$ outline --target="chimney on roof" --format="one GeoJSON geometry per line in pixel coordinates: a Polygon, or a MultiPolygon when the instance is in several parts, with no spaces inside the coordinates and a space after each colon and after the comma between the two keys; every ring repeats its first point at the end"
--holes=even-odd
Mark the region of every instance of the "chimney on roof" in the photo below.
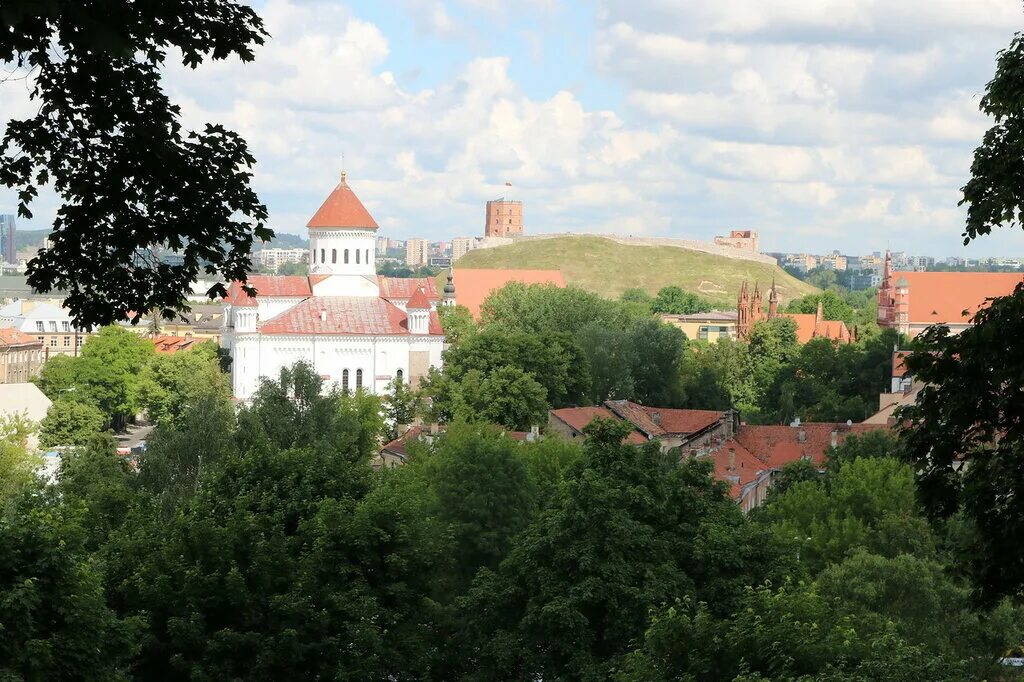
{"type": "Polygon", "coordinates": [[[432,422],[429,426],[429,431],[430,435],[437,435],[439,432],[439,424],[436,422],[432,422]]]}
{"type": "Polygon", "coordinates": [[[838,443],[838,431],[834,428],[831,432],[831,447],[836,447],[838,443]]]}
{"type": "Polygon", "coordinates": [[[803,443],[807,442],[806,441],[806,431],[802,428],[798,433],[798,442],[803,443]]]}
{"type": "Polygon", "coordinates": [[[800,426],[800,418],[796,416],[793,422],[791,422],[790,427],[791,427],[795,428],[800,426]]]}
{"type": "Polygon", "coordinates": [[[732,472],[735,471],[736,452],[734,448],[729,448],[728,453],[728,471],[732,472]]]}
{"type": "Polygon", "coordinates": [[[319,317],[320,317],[320,321],[325,322],[327,319],[327,313],[326,309],[321,309],[319,317]]]}
{"type": "Polygon", "coordinates": [[[661,415],[659,411],[654,411],[651,415],[652,420],[654,424],[660,426],[661,424],[661,415]]]}

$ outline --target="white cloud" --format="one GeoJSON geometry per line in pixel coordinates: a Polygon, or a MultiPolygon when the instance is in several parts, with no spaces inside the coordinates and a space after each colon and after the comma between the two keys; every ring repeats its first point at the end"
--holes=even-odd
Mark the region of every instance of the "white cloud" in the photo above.
{"type": "MultiPolygon", "coordinates": [[[[1017,0],[687,0],[597,0],[594,17],[575,15],[554,0],[532,0],[525,6],[497,0],[407,0],[402,4],[418,33],[463,42],[477,55],[460,59],[421,87],[394,63],[394,37],[344,4],[323,1],[271,0],[260,10],[272,36],[252,64],[222,62],[169,71],[168,87],[191,127],[218,120],[245,136],[259,161],[254,182],[270,209],[274,227],[299,233],[335,181],[344,152],[352,184],[388,235],[442,237],[480,233],[484,200],[506,193],[506,180],[526,203],[527,228],[536,231],[597,231],[707,238],[728,227],[758,229],[766,249],[877,249],[901,235],[939,235],[901,247],[940,250],[958,242],[963,218],[955,203],[987,121],[977,111],[978,94],[993,72],[994,54],[1024,22],[1017,0]],[[503,29],[515,9],[565,21],[594,24],[586,88],[573,81],[538,88],[522,79],[523,68],[555,73],[565,49],[540,30],[525,35],[521,51],[478,53],[473,21],[503,29]],[[585,96],[612,83],[619,89],[598,108],[585,96]]],[[[9,84],[0,86],[0,110],[32,110],[9,84]]]]}

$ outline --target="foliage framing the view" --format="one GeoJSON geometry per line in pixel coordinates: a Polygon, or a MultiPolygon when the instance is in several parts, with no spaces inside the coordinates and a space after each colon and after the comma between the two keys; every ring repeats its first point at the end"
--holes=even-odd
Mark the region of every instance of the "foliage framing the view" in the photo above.
{"type": "MultiPolygon", "coordinates": [[[[202,131],[183,131],[178,106],[172,103],[161,88],[161,72],[168,50],[180,51],[184,65],[194,69],[206,59],[221,60],[233,55],[250,62],[266,34],[256,11],[230,0],[108,0],[97,5],[70,0],[5,0],[0,6],[0,60],[18,68],[31,83],[29,97],[40,106],[34,117],[9,121],[0,149],[0,184],[18,190],[20,216],[32,218],[30,206],[41,188],[52,184],[61,200],[48,247],[28,262],[28,282],[36,291],[67,290],[66,304],[79,326],[108,324],[142,311],[159,310],[168,316],[186,306],[186,297],[201,271],[227,281],[245,279],[254,239],[269,239],[273,232],[264,226],[268,213],[249,185],[254,161],[243,138],[219,125],[208,123],[202,131]],[[171,250],[181,257],[180,264],[160,261],[158,250],[171,250]]],[[[212,297],[224,297],[226,288],[220,282],[207,292],[212,297]]]]}

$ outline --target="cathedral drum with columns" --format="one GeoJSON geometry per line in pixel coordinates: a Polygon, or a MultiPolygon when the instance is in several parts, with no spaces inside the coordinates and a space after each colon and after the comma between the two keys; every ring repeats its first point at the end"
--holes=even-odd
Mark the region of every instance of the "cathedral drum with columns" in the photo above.
{"type": "Polygon", "coordinates": [[[415,387],[431,367],[440,367],[445,340],[436,309],[439,304],[454,304],[454,289],[450,275],[443,302],[432,278],[393,278],[378,276],[375,269],[376,222],[353,192],[343,171],[341,180],[307,224],[309,232],[309,276],[250,276],[248,284],[256,290],[256,297],[247,296],[238,282],[232,283],[225,306],[223,342],[232,359],[232,387],[235,398],[250,400],[264,378],[277,379],[281,369],[300,361],[308,362],[327,384],[343,389],[382,393],[396,378],[415,387]]]}

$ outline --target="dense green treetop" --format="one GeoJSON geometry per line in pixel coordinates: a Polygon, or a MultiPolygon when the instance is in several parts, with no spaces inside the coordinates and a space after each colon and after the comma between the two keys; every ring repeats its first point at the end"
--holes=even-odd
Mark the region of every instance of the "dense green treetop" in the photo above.
{"type": "Polygon", "coordinates": [[[815,314],[819,303],[822,304],[824,320],[841,320],[847,323],[852,323],[854,311],[852,307],[840,296],[835,291],[827,290],[817,294],[812,294],[790,301],[784,311],[794,313],[815,314]]]}
{"type": "Polygon", "coordinates": [[[46,447],[84,445],[93,437],[102,432],[107,422],[105,415],[97,406],[65,398],[53,402],[47,412],[46,417],[40,422],[40,444],[46,447]]]}
{"type": "MultiPolygon", "coordinates": [[[[658,291],[657,295],[650,304],[651,309],[654,313],[665,314],[694,314],[712,310],[712,305],[707,301],[696,294],[688,292],[677,286],[667,286],[658,291]]],[[[622,300],[627,300],[624,295],[622,300]]]]}

